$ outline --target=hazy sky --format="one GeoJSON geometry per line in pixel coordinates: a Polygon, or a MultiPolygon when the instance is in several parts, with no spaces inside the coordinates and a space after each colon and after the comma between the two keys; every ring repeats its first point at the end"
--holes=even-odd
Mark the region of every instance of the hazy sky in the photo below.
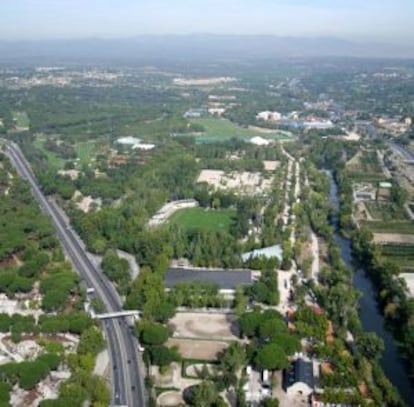
{"type": "Polygon", "coordinates": [[[204,33],[237,34],[271,34],[283,36],[334,36],[342,38],[393,42],[405,44],[414,43],[414,0],[0,0],[0,39],[37,39],[97,37],[128,37],[144,34],[181,34],[204,33]]]}

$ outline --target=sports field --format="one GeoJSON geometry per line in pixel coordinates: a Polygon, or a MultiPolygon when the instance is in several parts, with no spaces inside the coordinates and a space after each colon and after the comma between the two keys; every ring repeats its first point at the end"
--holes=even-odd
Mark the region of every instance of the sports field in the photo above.
{"type": "Polygon", "coordinates": [[[220,118],[203,118],[192,120],[192,122],[202,125],[205,130],[202,134],[195,136],[197,142],[202,143],[208,143],[227,140],[233,138],[237,138],[248,139],[259,136],[263,138],[274,140],[288,140],[294,137],[287,132],[283,132],[275,131],[271,133],[264,133],[252,128],[244,128],[237,125],[226,119],[220,118]]]}
{"type": "Polygon", "coordinates": [[[231,209],[216,210],[201,208],[193,208],[183,209],[176,212],[171,216],[168,223],[174,223],[186,229],[199,229],[211,231],[228,231],[233,221],[233,216],[235,215],[235,211],[231,209]]]}

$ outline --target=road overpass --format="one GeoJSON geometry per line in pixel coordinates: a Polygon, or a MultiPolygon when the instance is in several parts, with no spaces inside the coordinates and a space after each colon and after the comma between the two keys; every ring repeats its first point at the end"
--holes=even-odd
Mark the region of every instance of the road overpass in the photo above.
{"type": "MultiPolygon", "coordinates": [[[[18,146],[11,142],[6,142],[6,151],[18,173],[29,182],[34,196],[42,209],[51,219],[60,240],[68,257],[72,263],[89,287],[93,287],[98,298],[102,300],[106,312],[111,313],[122,311],[122,303],[120,297],[111,283],[96,265],[89,259],[84,246],[80,238],[71,228],[58,205],[53,201],[49,201],[43,194],[29,164],[18,146]]],[[[133,334],[133,329],[125,319],[116,321],[106,320],[104,324],[104,331],[107,342],[112,368],[112,405],[126,405],[130,407],[145,407],[145,392],[142,375],[139,364],[139,358],[137,353],[138,345],[137,341],[133,334]]]]}
{"type": "Polygon", "coordinates": [[[124,317],[131,316],[135,317],[139,317],[140,313],[139,311],[129,310],[127,311],[111,312],[99,314],[94,314],[94,318],[103,320],[106,319],[110,319],[124,317]]]}

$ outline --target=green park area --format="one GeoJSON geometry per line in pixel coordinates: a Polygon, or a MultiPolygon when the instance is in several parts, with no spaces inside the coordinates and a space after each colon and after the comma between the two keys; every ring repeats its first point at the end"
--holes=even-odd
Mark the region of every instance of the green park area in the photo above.
{"type": "Polygon", "coordinates": [[[175,224],[187,230],[196,229],[200,229],[210,231],[229,231],[231,225],[236,211],[229,209],[216,210],[201,208],[191,208],[189,209],[183,209],[176,212],[170,217],[169,222],[171,224],[175,224]]]}
{"type": "Polygon", "coordinates": [[[65,160],[53,152],[45,148],[45,139],[41,137],[37,137],[34,142],[34,146],[43,153],[44,153],[47,158],[49,166],[55,170],[63,169],[64,168],[65,160]]]}
{"type": "Polygon", "coordinates": [[[347,162],[346,167],[348,176],[355,182],[375,182],[386,181],[385,177],[376,153],[373,149],[369,151],[360,151],[353,157],[347,162]]]}
{"type": "Polygon", "coordinates": [[[414,222],[412,221],[362,221],[360,226],[363,226],[369,230],[374,233],[392,233],[405,235],[406,234],[414,234],[414,222]]]}
{"type": "Polygon", "coordinates": [[[30,125],[30,121],[28,116],[26,112],[17,111],[13,113],[13,118],[15,122],[16,127],[19,129],[28,129],[30,125]]]}
{"type": "Polygon", "coordinates": [[[80,142],[75,145],[75,149],[78,159],[79,157],[80,164],[84,164],[86,165],[90,163],[92,158],[95,154],[95,150],[96,142],[94,141],[88,141],[86,142],[80,142]]]}
{"type": "Polygon", "coordinates": [[[390,202],[378,202],[372,201],[370,202],[366,202],[365,205],[371,215],[375,219],[385,221],[400,221],[408,219],[407,213],[404,208],[398,206],[390,202]]]}
{"type": "Polygon", "coordinates": [[[294,137],[289,132],[275,131],[272,133],[264,133],[252,128],[245,128],[237,125],[226,119],[220,118],[199,118],[191,121],[204,127],[204,132],[200,134],[195,135],[196,141],[199,143],[209,143],[227,140],[233,138],[237,138],[248,139],[259,136],[266,139],[277,140],[289,140],[294,137]]]}
{"type": "Polygon", "coordinates": [[[403,272],[414,272],[414,245],[396,245],[388,244],[390,245],[385,245],[381,247],[381,251],[382,255],[387,261],[391,261],[399,265],[403,272]]]}

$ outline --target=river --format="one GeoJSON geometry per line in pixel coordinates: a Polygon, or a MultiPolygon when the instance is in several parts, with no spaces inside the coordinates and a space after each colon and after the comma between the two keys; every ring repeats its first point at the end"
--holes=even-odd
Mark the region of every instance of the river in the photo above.
{"type": "MultiPolygon", "coordinates": [[[[408,375],[408,370],[406,362],[402,357],[400,350],[395,343],[391,332],[385,328],[385,321],[380,311],[376,295],[376,289],[371,280],[364,269],[358,266],[354,261],[352,253],[350,240],[342,237],[337,231],[335,235],[336,242],[340,249],[342,258],[346,265],[354,271],[353,276],[353,286],[363,294],[359,301],[359,314],[361,322],[365,331],[373,331],[384,341],[385,349],[380,364],[386,375],[400,393],[409,406],[414,406],[414,384],[410,379],[408,375]]],[[[338,194],[337,186],[330,171],[326,171],[330,179],[330,193],[329,197],[331,204],[336,211],[339,209],[338,194]]]]}

